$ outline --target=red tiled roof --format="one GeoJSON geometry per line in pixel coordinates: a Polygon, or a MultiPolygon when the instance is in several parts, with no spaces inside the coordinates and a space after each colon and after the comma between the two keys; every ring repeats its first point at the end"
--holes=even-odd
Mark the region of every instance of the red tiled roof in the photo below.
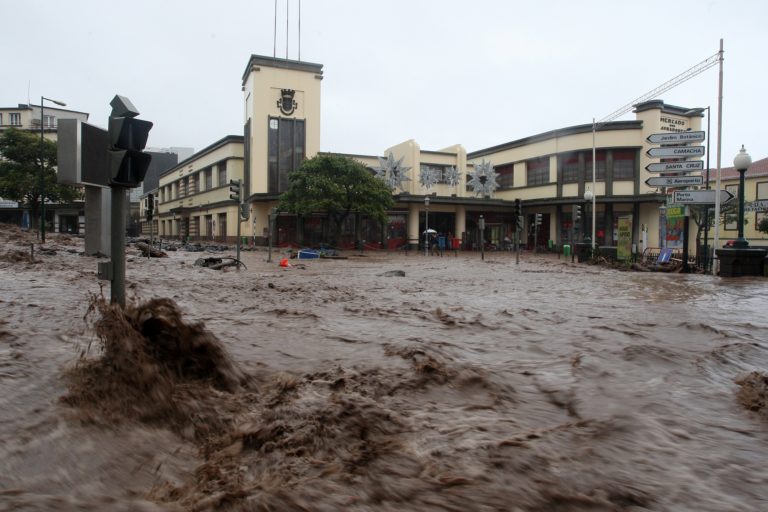
{"type": "MultiPolygon", "coordinates": [[[[768,158],[764,158],[760,160],[754,161],[747,171],[745,177],[749,178],[754,177],[768,176],[768,158]]],[[[733,167],[723,167],[721,170],[721,179],[723,180],[738,179],[739,175],[738,171],[733,167]]],[[[710,166],[710,182],[714,182],[716,179],[716,167],[710,166]]]]}

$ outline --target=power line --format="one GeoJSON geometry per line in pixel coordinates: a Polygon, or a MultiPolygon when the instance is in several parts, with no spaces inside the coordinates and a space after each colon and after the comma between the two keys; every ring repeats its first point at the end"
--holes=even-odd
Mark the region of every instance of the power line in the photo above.
{"type": "Polygon", "coordinates": [[[597,122],[597,128],[613,120],[632,110],[636,104],[652,99],[665,92],[713,67],[719,63],[720,55],[720,51],[685,71],[631,102],[623,106],[597,122]]]}

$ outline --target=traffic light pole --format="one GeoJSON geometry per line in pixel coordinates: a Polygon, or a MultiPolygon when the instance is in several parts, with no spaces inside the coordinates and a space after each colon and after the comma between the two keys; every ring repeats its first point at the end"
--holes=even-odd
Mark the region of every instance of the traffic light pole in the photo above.
{"type": "Polygon", "coordinates": [[[238,205],[237,218],[237,227],[236,234],[237,238],[236,251],[236,256],[238,263],[236,267],[239,272],[240,266],[239,261],[240,263],[241,241],[241,224],[242,222],[240,210],[240,205],[238,205]]]}
{"type": "Polygon", "coordinates": [[[125,270],[126,266],[125,257],[125,232],[126,224],[125,220],[126,188],[119,186],[111,186],[111,193],[111,285],[111,303],[125,307],[125,270]]]}

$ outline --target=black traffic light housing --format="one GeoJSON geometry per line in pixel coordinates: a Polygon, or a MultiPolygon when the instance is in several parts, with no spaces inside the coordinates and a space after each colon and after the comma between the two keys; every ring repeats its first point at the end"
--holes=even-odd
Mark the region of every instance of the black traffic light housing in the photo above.
{"type": "Polygon", "coordinates": [[[542,224],[542,214],[540,213],[536,213],[535,216],[535,225],[537,225],[537,226],[542,224]]]}
{"type": "Polygon", "coordinates": [[[522,214],[521,200],[519,198],[514,200],[514,215],[517,217],[521,216],[522,214]]]}
{"type": "Polygon", "coordinates": [[[238,202],[238,204],[241,200],[241,185],[239,180],[230,180],[229,186],[230,190],[230,198],[238,202]]]}
{"type": "Polygon", "coordinates": [[[150,221],[153,219],[154,211],[154,194],[150,193],[147,197],[147,201],[146,214],[148,220],[150,221]]]}
{"type": "Polygon", "coordinates": [[[143,153],[153,122],[134,118],[139,114],[128,98],[116,95],[110,104],[113,108],[112,114],[109,119],[108,134],[109,138],[110,166],[110,185],[132,188],[138,186],[144,179],[151,160],[151,155],[143,153]]]}
{"type": "Polygon", "coordinates": [[[579,205],[574,205],[573,208],[573,225],[575,228],[578,227],[582,217],[582,213],[581,206],[579,205]]]}
{"type": "Polygon", "coordinates": [[[241,203],[240,206],[240,216],[243,221],[247,221],[250,217],[250,213],[249,204],[245,203],[241,203]]]}

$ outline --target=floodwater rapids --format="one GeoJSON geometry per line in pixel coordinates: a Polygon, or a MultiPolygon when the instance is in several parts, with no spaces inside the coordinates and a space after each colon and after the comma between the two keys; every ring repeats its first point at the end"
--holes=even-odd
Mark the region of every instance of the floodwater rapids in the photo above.
{"type": "Polygon", "coordinates": [[[82,256],[82,240],[51,234],[47,252],[28,257],[35,235],[0,226],[0,510],[305,511],[729,511],[768,510],[768,282],[763,278],[727,279],[701,275],[627,272],[524,252],[519,265],[510,253],[418,255],[349,252],[346,259],[293,260],[287,269],[266,261],[265,251],[243,252],[246,270],[200,268],[192,264],[202,254],[180,251],[149,260],[127,248],[127,310],[109,307],[109,286],[96,278],[97,258],[82,256]]]}

